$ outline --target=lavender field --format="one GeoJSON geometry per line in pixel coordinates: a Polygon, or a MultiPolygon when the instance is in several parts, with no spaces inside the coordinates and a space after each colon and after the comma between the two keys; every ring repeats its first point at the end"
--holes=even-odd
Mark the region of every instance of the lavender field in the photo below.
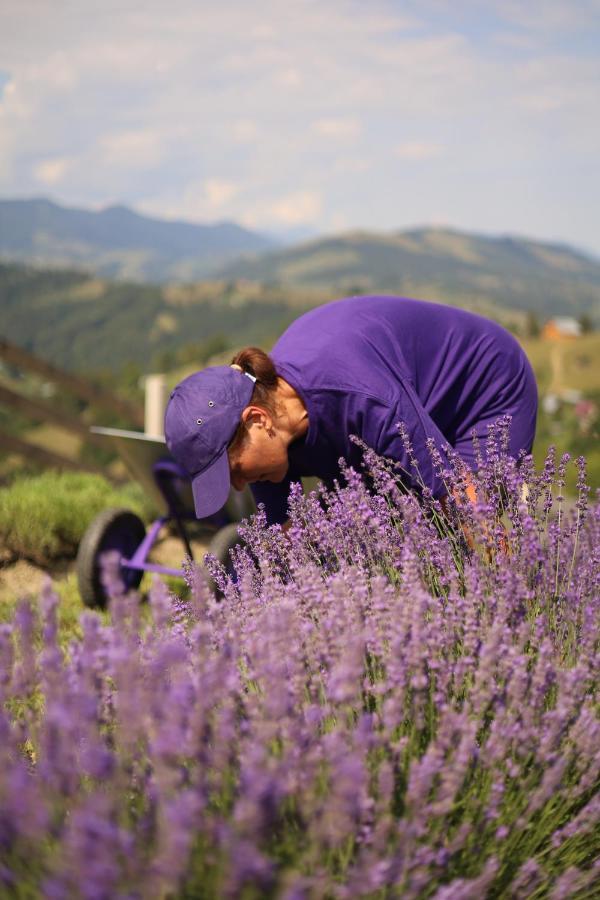
{"type": "Polygon", "coordinates": [[[434,499],[405,494],[391,465],[365,451],[366,477],[347,469],[344,487],[292,496],[292,527],[287,534],[258,517],[241,527],[245,544],[234,553],[235,577],[209,560],[218,593],[212,593],[201,570],[189,567],[189,590],[178,597],[156,582],[147,606],[121,593],[111,558],[104,573],[113,595],[109,623],[90,611],[81,615],[82,637],[64,645],[57,626],[57,597],[49,583],[38,604],[21,603],[11,624],[0,629],[0,897],[105,900],[112,898],[437,898],[592,898],[600,896],[600,504],[585,487],[585,460],[556,459],[551,449],[541,472],[525,457],[518,465],[502,453],[506,434],[501,426],[491,433],[476,480],[477,504],[466,500],[467,482],[458,462],[444,474],[452,497],[446,510],[434,499]],[[567,509],[561,493],[568,466],[578,468],[578,501],[567,509]]]}

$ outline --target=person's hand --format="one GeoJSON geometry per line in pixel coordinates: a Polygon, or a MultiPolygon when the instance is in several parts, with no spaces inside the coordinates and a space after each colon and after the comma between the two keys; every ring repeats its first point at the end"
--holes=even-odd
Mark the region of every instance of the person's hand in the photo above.
{"type": "MultiPolygon", "coordinates": [[[[486,556],[490,565],[494,560],[497,551],[510,558],[511,553],[510,544],[506,530],[500,522],[502,532],[499,537],[492,536],[488,525],[484,524],[484,536],[487,540],[486,556]]],[[[477,490],[473,481],[469,479],[466,484],[464,492],[454,491],[452,495],[459,509],[464,506],[464,498],[466,497],[468,502],[475,506],[478,501],[477,490]]],[[[471,531],[465,523],[461,522],[462,531],[466,542],[470,550],[475,550],[475,540],[471,531]]],[[[443,510],[447,516],[448,512],[447,499],[445,496],[441,501],[443,510]]]]}

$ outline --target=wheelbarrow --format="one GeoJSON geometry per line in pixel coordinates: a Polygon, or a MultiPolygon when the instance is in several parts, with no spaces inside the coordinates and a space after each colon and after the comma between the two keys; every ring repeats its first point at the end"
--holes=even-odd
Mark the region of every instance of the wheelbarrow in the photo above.
{"type": "MultiPolygon", "coordinates": [[[[91,522],[79,545],[76,566],[78,585],[83,602],[90,607],[105,607],[108,600],[102,577],[102,558],[108,551],[115,551],[119,554],[118,575],[125,591],[137,589],[145,571],[184,578],[184,570],[150,562],[149,556],[163,526],[173,525],[181,541],[182,555],[194,559],[187,523],[196,520],[190,478],[168,452],[164,438],[149,436],[143,433],[112,428],[92,427],[93,432],[104,437],[108,445],[118,452],[130,475],[139,483],[158,509],[167,510],[152,522],[147,530],[141,519],[133,511],[123,508],[106,508],[91,522]]],[[[230,562],[229,550],[241,541],[237,533],[237,523],[255,510],[251,493],[246,489],[243,493],[232,490],[225,506],[213,515],[200,521],[213,535],[207,550],[227,567],[230,562]]]]}

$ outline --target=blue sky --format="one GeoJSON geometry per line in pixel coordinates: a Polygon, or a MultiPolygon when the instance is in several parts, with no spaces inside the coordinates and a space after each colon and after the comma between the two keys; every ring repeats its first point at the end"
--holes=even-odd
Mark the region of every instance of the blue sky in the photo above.
{"type": "Polygon", "coordinates": [[[0,197],[46,195],[66,204],[98,208],[118,201],[153,215],[207,222],[230,219],[267,232],[300,229],[329,233],[363,228],[389,231],[426,224],[563,241],[600,253],[600,0],[492,0],[488,2],[309,0],[258,0],[113,2],[5,0],[0,7],[0,197]]]}

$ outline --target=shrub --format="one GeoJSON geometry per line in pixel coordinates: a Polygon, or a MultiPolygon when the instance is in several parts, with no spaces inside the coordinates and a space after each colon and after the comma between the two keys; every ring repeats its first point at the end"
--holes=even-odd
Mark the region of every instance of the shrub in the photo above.
{"type": "Polygon", "coordinates": [[[42,645],[36,650],[36,614],[24,603],[11,627],[0,631],[0,881],[15,897],[149,897],[415,898],[592,897],[600,884],[600,720],[598,706],[600,599],[600,503],[589,506],[580,460],[579,500],[567,515],[561,496],[567,459],[555,466],[551,453],[540,475],[525,458],[518,467],[491,444],[476,480],[478,501],[464,503],[465,480],[459,462],[445,474],[452,492],[448,512],[426,495],[420,502],[400,490],[393,468],[366,452],[373,492],[351,469],[335,491],[292,495],[292,526],[287,538],[278,526],[266,527],[261,513],[243,528],[246,545],[234,552],[237,580],[210,561],[224,601],[216,602],[199,570],[189,569],[190,598],[184,603],[157,582],[150,597],[151,619],[143,625],[136,596],[114,596],[110,626],[88,611],[81,618],[83,637],[62,654],[57,643],[56,598],[48,586],[42,599],[42,645]]]}
{"type": "Polygon", "coordinates": [[[118,489],[101,476],[84,473],[61,473],[47,472],[40,475],[18,479],[0,492],[0,542],[15,557],[23,557],[42,565],[49,563],[54,558],[74,555],[80,540],[91,520],[106,506],[125,506],[145,517],[148,511],[148,505],[138,485],[130,484],[118,489]]]}

